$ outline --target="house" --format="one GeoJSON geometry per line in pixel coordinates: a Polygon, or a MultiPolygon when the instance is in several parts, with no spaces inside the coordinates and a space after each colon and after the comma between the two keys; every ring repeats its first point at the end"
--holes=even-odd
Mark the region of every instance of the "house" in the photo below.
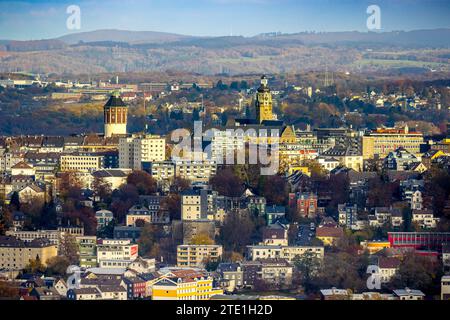
{"type": "Polygon", "coordinates": [[[135,205],[128,210],[128,214],[126,216],[126,226],[136,226],[136,221],[140,220],[147,223],[151,223],[153,221],[153,217],[149,209],[144,206],[139,205],[135,205]]]}
{"type": "Polygon", "coordinates": [[[286,213],[286,208],[283,206],[278,206],[272,205],[274,206],[266,206],[266,220],[268,225],[270,225],[284,218],[286,213]]]}
{"type": "MultiPolygon", "coordinates": [[[[391,151],[384,160],[384,167],[388,170],[402,171],[406,171],[410,170],[414,167],[417,167],[417,163],[420,163],[420,159],[413,154],[409,152],[403,148],[399,148],[394,151],[391,151]]],[[[420,167],[418,173],[421,169],[420,167]]]]}
{"type": "Polygon", "coordinates": [[[90,288],[70,289],[67,292],[67,299],[70,300],[103,300],[101,292],[95,287],[88,287],[90,288]]]}
{"type": "Polygon", "coordinates": [[[297,208],[297,213],[302,217],[310,218],[314,218],[318,212],[318,199],[316,194],[312,193],[300,193],[294,194],[292,192],[289,196],[289,206],[297,208]]]}
{"type": "Polygon", "coordinates": [[[358,214],[357,205],[355,204],[356,205],[338,204],[339,223],[341,226],[345,226],[352,229],[355,225],[358,219],[358,214]]]}
{"type": "Polygon", "coordinates": [[[107,210],[98,210],[95,215],[97,222],[97,230],[99,230],[107,226],[114,218],[113,214],[111,211],[107,210]]]}
{"type": "Polygon", "coordinates": [[[399,268],[401,262],[397,258],[391,257],[379,257],[378,262],[379,272],[381,276],[381,283],[386,283],[390,281],[395,275],[399,268]]]}
{"type": "Polygon", "coordinates": [[[331,246],[336,244],[338,240],[342,238],[344,234],[343,228],[339,227],[319,226],[316,230],[316,237],[323,242],[325,246],[331,246]]]}
{"type": "Polygon", "coordinates": [[[289,286],[292,284],[293,266],[285,259],[274,258],[276,259],[260,259],[261,264],[259,273],[260,279],[267,283],[272,284],[278,286],[289,286]]]}
{"type": "Polygon", "coordinates": [[[39,300],[59,300],[62,298],[61,297],[58,291],[54,288],[38,287],[36,287],[31,290],[30,295],[31,296],[35,296],[39,300]]]}
{"type": "Polygon", "coordinates": [[[411,289],[409,288],[404,288],[406,289],[401,289],[393,290],[394,295],[398,297],[400,301],[401,300],[423,300],[425,296],[425,295],[422,291],[418,290],[411,289]]]}
{"type": "Polygon", "coordinates": [[[34,168],[30,165],[23,161],[20,162],[11,167],[11,175],[14,176],[33,176],[35,175],[35,171],[34,168]]]}
{"type": "Polygon", "coordinates": [[[438,221],[439,223],[439,218],[435,218],[432,210],[413,210],[412,213],[412,220],[413,222],[418,224],[421,228],[428,228],[426,229],[432,228],[436,228],[438,221]]]}
{"type": "Polygon", "coordinates": [[[156,260],[154,259],[146,259],[141,257],[137,257],[135,260],[128,265],[127,270],[131,270],[137,273],[137,274],[150,273],[155,272],[156,268],[156,260]]]}
{"type": "Polygon", "coordinates": [[[143,279],[139,277],[126,277],[125,276],[124,281],[127,287],[127,296],[128,300],[141,299],[146,297],[146,280],[143,279]]]}
{"type": "Polygon", "coordinates": [[[16,231],[22,230],[23,227],[25,222],[25,215],[23,212],[19,211],[14,211],[12,214],[13,229],[16,231]]]}
{"type": "Polygon", "coordinates": [[[393,208],[391,211],[391,225],[394,227],[399,227],[403,225],[404,220],[403,218],[403,214],[401,210],[397,208],[393,208]]]}
{"type": "Polygon", "coordinates": [[[242,268],[240,264],[236,263],[220,263],[216,271],[220,276],[222,283],[222,287],[228,292],[233,292],[237,289],[244,287],[244,273],[242,268]]]}
{"type": "Polygon", "coordinates": [[[450,276],[448,275],[446,275],[441,278],[441,300],[450,300],[450,276]]]}
{"type": "Polygon", "coordinates": [[[124,286],[120,285],[102,285],[98,286],[98,290],[99,290],[103,300],[128,300],[128,294],[127,290],[124,286]]]}
{"type": "Polygon", "coordinates": [[[45,197],[45,190],[36,184],[32,184],[27,186],[19,191],[18,192],[19,198],[21,203],[29,203],[33,201],[39,200],[44,201],[45,197]]]}
{"type": "Polygon", "coordinates": [[[263,240],[262,245],[274,245],[287,246],[288,244],[288,233],[287,229],[280,227],[265,227],[263,231],[263,240]]]}
{"type": "Polygon", "coordinates": [[[58,293],[60,296],[65,297],[67,296],[68,286],[65,280],[61,278],[54,283],[54,288],[58,293]]]}

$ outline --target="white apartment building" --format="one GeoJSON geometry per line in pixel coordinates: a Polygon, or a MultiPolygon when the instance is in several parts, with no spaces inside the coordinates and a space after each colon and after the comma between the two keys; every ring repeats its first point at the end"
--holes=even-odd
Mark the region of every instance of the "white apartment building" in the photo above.
{"type": "Polygon", "coordinates": [[[322,260],[324,256],[324,247],[316,246],[285,246],[263,245],[251,245],[247,247],[247,253],[248,259],[253,261],[263,259],[285,259],[290,262],[294,260],[296,256],[301,256],[308,252],[315,254],[318,259],[322,260]]]}
{"type": "Polygon", "coordinates": [[[99,241],[97,245],[97,260],[99,267],[108,268],[125,268],[133,261],[138,257],[138,244],[132,244],[130,240],[122,240],[104,239],[99,241]]]}
{"type": "Polygon", "coordinates": [[[212,161],[201,161],[197,162],[193,161],[176,161],[175,164],[175,176],[190,180],[192,182],[208,182],[211,177],[215,175],[217,171],[217,167],[216,162],[212,161]]]}
{"type": "Polygon", "coordinates": [[[412,213],[412,221],[416,223],[422,228],[436,228],[438,221],[439,223],[439,218],[435,218],[432,210],[413,210],[412,213]]]}
{"type": "Polygon", "coordinates": [[[142,162],[159,162],[164,161],[166,156],[165,151],[165,139],[159,136],[143,134],[135,134],[130,137],[119,139],[119,164],[120,168],[130,168],[136,170],[142,170],[142,162]]]}

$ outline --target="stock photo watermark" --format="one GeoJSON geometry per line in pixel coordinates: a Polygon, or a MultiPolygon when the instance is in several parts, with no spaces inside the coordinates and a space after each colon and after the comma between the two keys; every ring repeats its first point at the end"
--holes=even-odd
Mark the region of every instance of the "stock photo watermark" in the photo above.
{"type": "Polygon", "coordinates": [[[381,275],[379,267],[376,265],[369,265],[367,269],[366,273],[370,274],[369,278],[367,280],[366,284],[368,289],[371,290],[380,290],[381,288],[381,275]]]}
{"type": "Polygon", "coordinates": [[[81,276],[81,268],[75,265],[71,265],[67,268],[66,272],[69,276],[67,279],[67,285],[68,289],[78,289],[80,288],[81,276]]]}
{"type": "Polygon", "coordinates": [[[67,7],[66,12],[69,16],[66,21],[66,26],[68,30],[80,30],[81,28],[81,8],[77,5],[71,5],[67,7]]]}
{"type": "Polygon", "coordinates": [[[369,7],[368,5],[366,12],[369,16],[367,19],[366,24],[368,30],[381,30],[381,10],[379,6],[377,5],[370,5],[369,7]]]}

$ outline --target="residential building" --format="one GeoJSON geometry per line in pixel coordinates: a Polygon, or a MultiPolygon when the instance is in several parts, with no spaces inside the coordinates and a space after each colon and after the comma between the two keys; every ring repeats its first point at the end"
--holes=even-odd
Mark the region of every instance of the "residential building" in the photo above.
{"type": "Polygon", "coordinates": [[[261,266],[259,273],[260,279],[267,283],[279,286],[290,286],[292,283],[293,265],[289,263],[286,259],[273,258],[271,259],[264,259],[260,260],[261,266]]]}
{"type": "Polygon", "coordinates": [[[423,300],[425,296],[425,295],[422,291],[408,288],[404,288],[406,289],[401,289],[393,290],[395,297],[396,295],[399,299],[400,300],[423,300]]]}
{"type": "Polygon", "coordinates": [[[112,220],[114,219],[113,212],[106,210],[103,209],[96,212],[95,216],[97,221],[97,230],[101,230],[102,229],[111,223],[112,220]]]}
{"type": "Polygon", "coordinates": [[[384,160],[384,168],[388,170],[402,171],[406,171],[414,169],[421,160],[413,154],[409,152],[403,148],[399,148],[395,150],[390,152],[389,153],[384,160]]]}
{"type": "Polygon", "coordinates": [[[35,239],[29,242],[26,242],[15,237],[7,236],[0,236],[0,269],[15,270],[23,270],[30,262],[30,261],[38,258],[44,266],[47,264],[48,259],[56,257],[58,253],[58,248],[47,239],[35,239]]]}
{"type": "Polygon", "coordinates": [[[325,246],[332,246],[336,244],[339,239],[343,237],[344,233],[342,228],[340,227],[323,226],[319,226],[316,230],[316,237],[323,242],[325,246]]]}
{"type": "Polygon", "coordinates": [[[122,138],[119,139],[119,164],[120,168],[128,168],[136,170],[143,170],[143,163],[150,162],[157,162],[164,161],[166,156],[165,151],[166,146],[164,138],[160,136],[144,134],[134,134],[130,137],[122,138]]]}
{"type": "Polygon", "coordinates": [[[217,166],[216,162],[212,161],[204,160],[206,161],[175,161],[175,176],[183,178],[188,180],[192,182],[205,182],[203,183],[209,182],[210,178],[216,175],[217,170],[217,166]]]}
{"type": "Polygon", "coordinates": [[[450,276],[448,275],[446,275],[441,278],[441,300],[450,300],[450,276]]]}
{"type": "Polygon", "coordinates": [[[263,231],[263,240],[262,244],[265,245],[286,246],[288,246],[288,231],[286,227],[286,229],[281,227],[266,227],[263,231]]]}
{"type": "Polygon", "coordinates": [[[221,245],[201,245],[194,244],[190,245],[181,245],[177,246],[177,267],[204,267],[207,262],[214,262],[218,261],[221,257],[223,253],[223,249],[221,245]]]}
{"type": "Polygon", "coordinates": [[[77,236],[76,239],[77,245],[78,243],[79,263],[80,267],[88,268],[97,267],[97,236],[77,236]]]}
{"type": "Polygon", "coordinates": [[[289,196],[289,206],[297,208],[297,213],[302,217],[313,218],[317,215],[318,211],[318,199],[316,194],[312,193],[298,193],[294,194],[290,193],[289,196]]]}
{"type": "Polygon", "coordinates": [[[240,264],[236,263],[220,263],[216,271],[219,273],[222,281],[222,287],[228,292],[232,292],[243,287],[244,285],[244,273],[240,264]]]}
{"type": "Polygon", "coordinates": [[[327,159],[338,160],[341,165],[347,168],[352,169],[358,172],[363,171],[363,157],[360,150],[351,146],[336,146],[322,153],[321,156],[322,158],[327,159]]]}
{"type": "Polygon", "coordinates": [[[422,228],[427,229],[436,228],[438,221],[439,223],[439,218],[434,217],[433,211],[431,210],[413,210],[412,213],[412,222],[416,223],[422,228]]]}
{"type": "Polygon", "coordinates": [[[293,262],[296,257],[304,255],[306,253],[311,253],[315,255],[318,259],[322,260],[324,256],[324,247],[316,246],[288,246],[266,245],[248,245],[247,248],[247,258],[253,261],[263,259],[285,259],[289,262],[293,262]]]}
{"type": "Polygon", "coordinates": [[[130,240],[122,240],[118,239],[114,240],[110,239],[99,239],[97,246],[97,261],[99,266],[103,268],[122,268],[126,267],[133,261],[138,257],[138,244],[132,244],[130,240]]]}
{"type": "Polygon", "coordinates": [[[398,270],[401,262],[397,258],[391,257],[380,257],[378,260],[378,264],[380,276],[381,283],[386,283],[390,281],[394,277],[398,270]]]}

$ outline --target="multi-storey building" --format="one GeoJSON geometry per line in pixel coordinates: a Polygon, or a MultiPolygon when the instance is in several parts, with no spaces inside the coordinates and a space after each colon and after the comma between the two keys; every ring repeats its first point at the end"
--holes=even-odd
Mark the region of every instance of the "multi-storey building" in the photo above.
{"type": "Polygon", "coordinates": [[[78,245],[78,251],[79,255],[80,267],[88,268],[97,267],[97,236],[79,236],[75,238],[78,245]]]}
{"type": "Polygon", "coordinates": [[[316,194],[312,193],[299,193],[295,194],[291,193],[293,194],[289,194],[289,205],[292,207],[296,207],[297,211],[300,216],[305,217],[311,218],[315,217],[318,212],[318,199],[316,194]]]}
{"type": "Polygon", "coordinates": [[[188,180],[192,182],[208,182],[210,178],[216,174],[217,170],[217,163],[213,161],[209,161],[204,161],[197,162],[193,161],[175,161],[175,176],[183,178],[188,180]]]}
{"type": "Polygon", "coordinates": [[[50,258],[56,257],[58,253],[58,249],[56,245],[51,243],[48,239],[35,239],[29,242],[23,241],[15,237],[3,236],[0,239],[0,269],[13,270],[22,270],[29,264],[31,260],[39,259],[41,263],[45,266],[50,258]]]}
{"type": "Polygon", "coordinates": [[[253,261],[263,259],[274,259],[276,258],[285,259],[290,262],[294,261],[295,257],[304,255],[306,253],[311,253],[315,255],[318,259],[323,259],[324,253],[324,247],[318,246],[288,246],[266,245],[251,245],[247,247],[247,255],[248,259],[253,261]]]}
{"type": "Polygon", "coordinates": [[[412,213],[412,222],[417,223],[420,227],[425,229],[436,228],[437,224],[438,223],[440,219],[436,217],[435,218],[432,210],[413,210],[412,213]]]}
{"type": "Polygon", "coordinates": [[[62,155],[60,161],[61,172],[93,172],[99,170],[103,167],[104,160],[102,156],[97,155],[85,154],[81,153],[77,154],[62,155]]]}
{"type": "Polygon", "coordinates": [[[165,139],[159,136],[144,134],[134,134],[130,137],[120,138],[119,143],[119,164],[120,168],[130,168],[136,170],[142,170],[143,166],[143,163],[150,162],[159,162],[165,160],[165,139]]]}
{"type": "Polygon", "coordinates": [[[104,239],[98,241],[97,248],[97,262],[100,267],[109,268],[125,268],[133,261],[138,257],[138,244],[132,244],[130,240],[119,240],[104,239]]]}
{"type": "Polygon", "coordinates": [[[193,190],[187,190],[181,193],[181,214],[182,220],[204,220],[208,218],[208,213],[215,211],[215,198],[219,195],[215,191],[203,189],[197,189],[193,190]]]}
{"type": "Polygon", "coordinates": [[[384,158],[391,152],[401,147],[415,155],[420,154],[420,145],[424,143],[423,134],[419,132],[410,132],[407,125],[403,128],[379,128],[372,132],[368,133],[362,138],[363,154],[363,159],[371,159],[375,157],[384,158]]]}
{"type": "Polygon", "coordinates": [[[432,250],[442,250],[443,246],[450,244],[450,232],[388,232],[388,239],[391,244],[391,247],[398,248],[410,248],[432,250]]]}
{"type": "Polygon", "coordinates": [[[215,262],[219,260],[223,253],[223,249],[221,245],[178,245],[177,248],[177,267],[204,267],[205,263],[210,262],[215,262]]]}

